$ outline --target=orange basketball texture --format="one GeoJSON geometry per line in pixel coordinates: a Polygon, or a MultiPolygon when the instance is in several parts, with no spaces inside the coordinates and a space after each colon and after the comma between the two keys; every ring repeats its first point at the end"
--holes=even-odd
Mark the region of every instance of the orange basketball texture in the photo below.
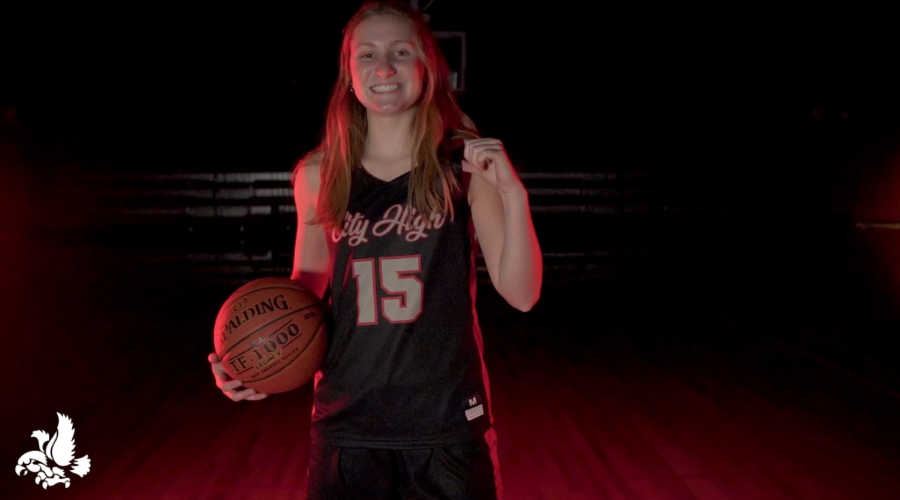
{"type": "Polygon", "coordinates": [[[220,309],[214,328],[214,342],[215,350],[229,376],[242,381],[244,386],[263,393],[285,392],[300,387],[310,381],[320,366],[327,349],[327,331],[326,312],[323,302],[311,291],[290,278],[270,277],[255,280],[243,285],[228,298],[220,309]]]}

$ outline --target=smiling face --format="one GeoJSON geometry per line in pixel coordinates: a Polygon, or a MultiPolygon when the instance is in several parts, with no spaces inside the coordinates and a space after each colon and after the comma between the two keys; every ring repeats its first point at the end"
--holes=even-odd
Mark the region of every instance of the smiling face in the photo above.
{"type": "Polygon", "coordinates": [[[383,115],[393,115],[400,114],[413,108],[421,95],[425,68],[418,54],[414,40],[415,34],[411,23],[392,15],[380,15],[364,20],[354,29],[350,45],[350,71],[354,94],[368,112],[383,115]]]}

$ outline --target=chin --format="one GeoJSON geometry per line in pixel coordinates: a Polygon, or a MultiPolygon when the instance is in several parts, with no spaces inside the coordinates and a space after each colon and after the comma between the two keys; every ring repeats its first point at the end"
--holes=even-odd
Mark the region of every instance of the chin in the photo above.
{"type": "Polygon", "coordinates": [[[403,107],[382,107],[372,106],[367,108],[369,113],[381,116],[396,116],[412,112],[415,110],[416,106],[415,104],[409,106],[403,107]]]}

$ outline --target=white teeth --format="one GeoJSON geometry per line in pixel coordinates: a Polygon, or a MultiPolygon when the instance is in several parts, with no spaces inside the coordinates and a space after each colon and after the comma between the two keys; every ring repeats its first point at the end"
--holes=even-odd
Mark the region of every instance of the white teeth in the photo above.
{"type": "Polygon", "coordinates": [[[390,85],[378,85],[371,87],[373,91],[377,93],[393,91],[399,89],[399,84],[392,84],[390,85]]]}

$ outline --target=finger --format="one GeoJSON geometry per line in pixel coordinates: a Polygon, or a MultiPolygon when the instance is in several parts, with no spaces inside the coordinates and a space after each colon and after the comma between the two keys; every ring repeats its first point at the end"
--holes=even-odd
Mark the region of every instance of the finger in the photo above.
{"type": "Polygon", "coordinates": [[[243,382],[239,380],[228,380],[223,382],[220,387],[224,391],[232,391],[237,389],[243,386],[243,382]]]}
{"type": "Polygon", "coordinates": [[[224,368],[221,361],[215,353],[211,353],[207,358],[211,365],[214,374],[224,374],[224,368]]]}
{"type": "Polygon", "coordinates": [[[265,393],[257,393],[244,398],[248,400],[256,401],[264,399],[269,395],[265,393]]]}
{"type": "Polygon", "coordinates": [[[225,383],[235,380],[226,373],[214,370],[213,373],[217,384],[220,388],[225,383]]]}
{"type": "Polygon", "coordinates": [[[217,381],[226,382],[233,379],[229,376],[220,363],[212,364],[212,371],[217,381]]]}
{"type": "Polygon", "coordinates": [[[464,158],[474,165],[479,167],[483,167],[482,163],[478,158],[478,154],[482,145],[473,141],[466,145],[466,149],[464,153],[464,158]]]}
{"type": "Polygon", "coordinates": [[[499,144],[502,142],[497,139],[493,138],[479,138],[477,139],[468,139],[464,140],[464,144],[471,144],[475,145],[488,144],[499,144]]]}
{"type": "Polygon", "coordinates": [[[486,161],[489,159],[495,161],[501,161],[505,158],[505,153],[502,149],[498,147],[486,146],[481,151],[481,155],[482,161],[486,161]]]}
{"type": "Polygon", "coordinates": [[[463,157],[473,162],[474,151],[478,148],[484,145],[489,144],[499,144],[498,140],[490,138],[483,138],[479,139],[470,139],[464,140],[464,146],[463,157]]]}
{"type": "Polygon", "coordinates": [[[479,174],[483,173],[484,169],[477,166],[464,159],[462,161],[462,167],[463,171],[475,174],[479,174]]]}
{"type": "Polygon", "coordinates": [[[229,391],[224,393],[230,399],[235,402],[241,401],[250,395],[247,391],[229,391]]]}
{"type": "Polygon", "coordinates": [[[499,160],[502,158],[497,154],[504,152],[499,147],[492,145],[482,145],[473,147],[474,162],[486,169],[488,166],[488,160],[499,160]]]}
{"type": "Polygon", "coordinates": [[[225,395],[234,400],[235,398],[239,399],[243,399],[250,395],[256,392],[251,388],[239,387],[227,389],[223,387],[222,391],[225,395]]]}
{"type": "Polygon", "coordinates": [[[239,401],[250,398],[259,394],[255,390],[251,389],[246,389],[241,391],[236,391],[232,393],[232,400],[239,401]]]}

